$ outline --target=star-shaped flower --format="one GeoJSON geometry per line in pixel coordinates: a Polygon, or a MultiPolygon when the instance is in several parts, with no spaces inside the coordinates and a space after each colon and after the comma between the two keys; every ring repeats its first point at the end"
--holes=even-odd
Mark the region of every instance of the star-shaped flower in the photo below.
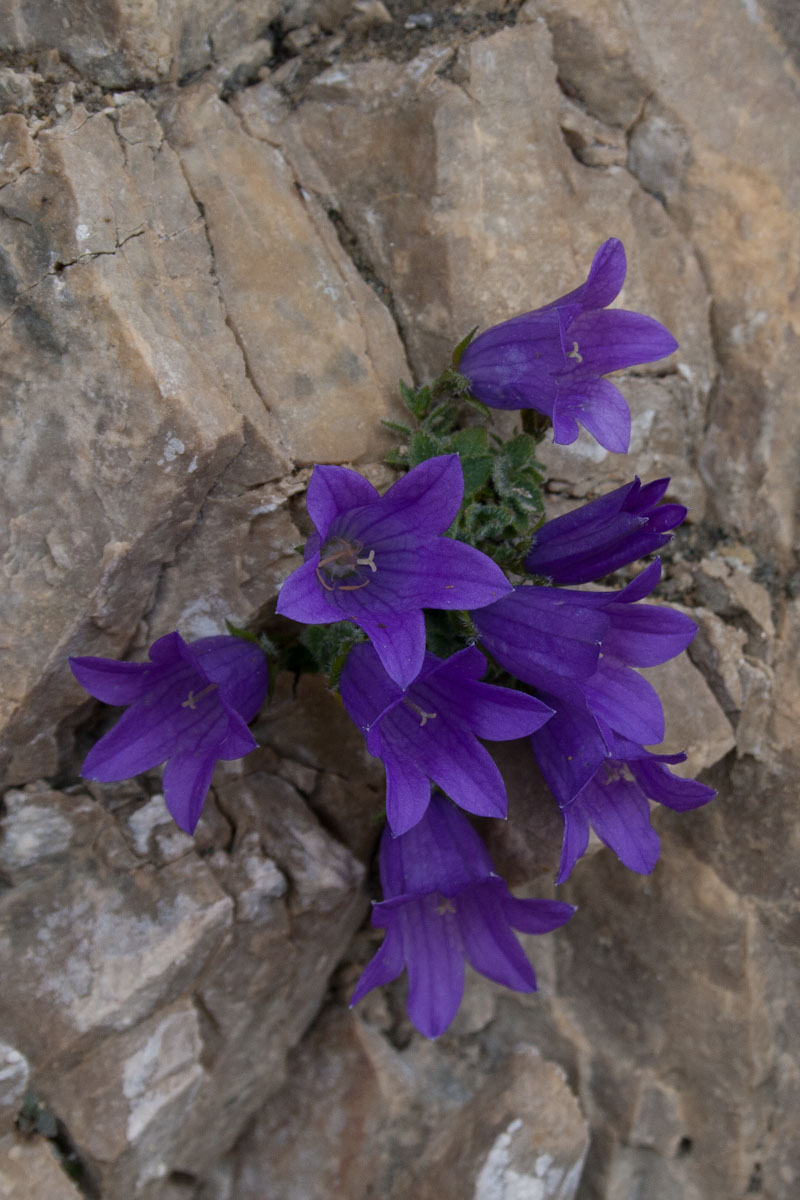
{"type": "Polygon", "coordinates": [[[472,394],[489,406],[506,409],[533,408],[552,419],[555,443],[569,444],[577,439],[579,422],[609,451],[627,452],[630,435],[630,416],[626,401],[616,387],[603,376],[618,369],[663,358],[677,349],[677,342],[663,325],[648,316],[624,310],[604,311],[620,291],[627,271],[623,243],[613,238],[606,241],[596,253],[585,284],[538,310],[515,317],[483,332],[468,344],[458,363],[458,372],[468,380],[472,394]]]}
{"type": "Polygon", "coordinates": [[[486,659],[477,649],[469,647],[444,660],[426,652],[422,670],[409,688],[400,688],[385,672],[374,649],[365,642],[351,649],[340,679],[341,696],[349,714],[365,734],[369,752],[384,761],[387,784],[387,819],[394,835],[403,834],[422,819],[429,802],[431,779],[465,810],[484,816],[505,817],[508,801],[502,776],[490,755],[477,739],[512,740],[536,731],[550,718],[552,710],[533,697],[514,690],[479,682],[486,669],[486,659]]]}
{"type": "Polygon", "coordinates": [[[447,1029],[458,1009],[464,990],[465,960],[486,977],[522,993],[536,990],[536,976],[513,930],[540,935],[561,926],[573,915],[574,907],[559,901],[514,898],[503,879],[495,874],[485,845],[464,815],[444,798],[434,795],[422,820],[403,836],[393,838],[387,827],[381,839],[379,862],[384,901],[373,906],[372,925],[387,930],[384,942],[361,976],[351,1001],[351,1007],[373,988],[392,982],[406,967],[409,981],[407,1008],[409,1019],[424,1036],[435,1039],[447,1029]]]}
{"type": "Polygon", "coordinates": [[[565,829],[557,883],[564,882],[587,847],[590,826],[594,829],[601,841],[616,853],[623,865],[640,874],[649,874],[654,868],[660,852],[659,836],[650,824],[650,799],[681,813],[706,804],[717,795],[713,789],[692,779],[675,775],[666,764],[685,762],[686,754],[660,755],[649,752],[643,747],[617,737],[612,756],[605,759],[592,778],[575,798],[561,809],[565,829]]]}
{"type": "Polygon", "coordinates": [[[425,651],[425,627],[422,609],[480,609],[512,590],[501,569],[480,551],[442,535],[457,515],[463,496],[463,475],[458,455],[444,455],[425,461],[400,478],[382,497],[366,479],[349,469],[333,466],[316,466],[308,488],[307,509],[317,532],[306,542],[305,563],[284,582],[278,601],[277,612],[306,624],[323,624],[349,620],[360,626],[369,637],[387,673],[401,687],[407,687],[421,670],[425,651]]]}
{"type": "Polygon", "coordinates": [[[221,635],[187,644],[176,631],[157,640],[149,651],[150,662],[124,662],[96,657],[76,657],[69,660],[75,678],[92,695],[108,704],[129,706],[116,725],[95,744],[82,766],[84,777],[104,782],[126,779],[166,762],[163,781],[166,805],[179,827],[191,834],[195,829],[217,760],[237,760],[257,746],[247,726],[263,702],[269,681],[265,656],[258,647],[237,637],[221,635]]]}

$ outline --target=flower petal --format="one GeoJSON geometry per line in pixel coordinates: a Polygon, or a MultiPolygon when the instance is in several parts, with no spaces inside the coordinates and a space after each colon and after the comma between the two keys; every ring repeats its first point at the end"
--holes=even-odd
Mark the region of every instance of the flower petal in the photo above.
{"type": "Polygon", "coordinates": [[[666,607],[640,604],[611,604],[605,610],[611,621],[611,626],[603,641],[603,651],[608,654],[631,666],[648,667],[663,663],[677,656],[689,645],[697,631],[697,624],[685,614],[666,607]]]}
{"type": "Polygon", "coordinates": [[[267,660],[263,652],[257,645],[235,636],[222,635],[197,640],[186,647],[194,661],[211,682],[218,683],[220,690],[220,696],[236,710],[245,722],[252,720],[265,699],[269,680],[267,660]]]}
{"type": "MultiPolygon", "coordinates": [[[[364,631],[370,639],[386,672],[402,688],[407,688],[420,672],[424,661],[426,632],[422,610],[399,613],[374,614],[363,610],[351,617],[364,631]]],[[[353,598],[360,593],[348,593],[353,598]]]]}
{"type": "Polygon", "coordinates": [[[553,378],[556,373],[563,371],[567,362],[563,342],[562,319],[553,307],[522,314],[487,330],[476,337],[464,351],[458,369],[469,381],[473,394],[490,406],[503,409],[534,408],[550,416],[557,389],[553,378]]]}
{"type": "Polygon", "coordinates": [[[235,709],[230,706],[223,700],[222,704],[227,713],[229,722],[227,731],[216,747],[216,759],[231,761],[241,758],[257,748],[258,744],[252,734],[244,720],[235,709]]]}
{"type": "Polygon", "coordinates": [[[658,835],[650,824],[650,806],[644,794],[635,782],[622,778],[603,783],[592,782],[575,802],[583,811],[600,839],[614,852],[625,866],[639,874],[648,874],[653,870],[659,855],[660,843],[658,835]]]}
{"type": "MultiPolygon", "coordinates": [[[[436,696],[423,684],[410,688],[409,703],[396,706],[382,721],[380,730],[385,764],[390,754],[396,770],[400,761],[406,771],[412,764],[440,787],[458,806],[478,815],[504,817],[507,809],[507,797],[500,772],[487,750],[479,743],[470,729],[452,718],[446,707],[440,710],[433,707],[436,696]]],[[[398,832],[393,818],[392,830],[398,832]]]]}
{"type": "Polygon", "coordinates": [[[629,366],[660,360],[678,348],[678,343],[666,328],[653,318],[639,313],[617,309],[586,311],[570,325],[569,336],[577,341],[582,359],[568,374],[575,380],[604,375],[629,366]]]}
{"type": "Polygon", "coordinates": [[[623,285],[626,273],[626,255],[622,242],[615,238],[609,238],[599,248],[594,256],[586,282],[576,289],[554,302],[558,307],[577,304],[584,310],[604,308],[616,298],[623,285]]]}
{"type": "Polygon", "coordinates": [[[608,620],[602,612],[589,607],[577,608],[572,601],[563,599],[558,590],[542,587],[518,587],[507,597],[488,607],[475,611],[471,614],[482,642],[494,657],[516,677],[535,686],[555,674],[577,679],[588,678],[596,670],[601,640],[608,627],[608,620]]]}
{"type": "Polygon", "coordinates": [[[172,756],[166,764],[163,778],[164,798],[168,809],[176,823],[181,829],[190,834],[194,833],[208,791],[216,760],[214,753],[204,755],[193,752],[179,752],[172,756]]]}
{"type": "Polygon", "coordinates": [[[582,379],[564,383],[564,390],[559,393],[554,409],[553,418],[554,440],[557,444],[571,444],[577,438],[577,421],[606,449],[615,453],[626,453],[629,447],[631,426],[629,409],[626,400],[613,383],[601,378],[582,379]]]}
{"type": "Polygon", "coordinates": [[[458,455],[442,455],[424,461],[395,482],[373,507],[362,513],[353,527],[365,547],[372,547],[386,535],[390,536],[396,531],[399,520],[406,530],[414,532],[421,541],[441,535],[450,525],[458,513],[463,497],[463,473],[458,455]]]}
{"type": "Polygon", "coordinates": [[[307,511],[320,537],[323,542],[333,521],[350,509],[374,503],[380,495],[370,482],[354,471],[340,466],[316,465],[308,487],[306,499],[307,511]]]}
{"type": "Polygon", "coordinates": [[[561,884],[567,880],[575,864],[584,854],[588,845],[589,835],[589,822],[577,800],[576,801],[561,811],[564,821],[564,833],[561,858],[556,883],[561,884]]]}
{"type": "Polygon", "coordinates": [[[389,751],[385,751],[382,757],[386,774],[386,801],[387,821],[394,837],[399,837],[414,827],[424,816],[430,801],[430,784],[428,775],[420,766],[389,751]]]}
{"type": "Polygon", "coordinates": [[[502,880],[496,879],[463,890],[452,902],[455,907],[465,954],[473,968],[488,978],[517,991],[528,992],[537,990],[533,968],[508,923],[503,909],[501,893],[506,888],[502,880]]]}
{"type": "Polygon", "coordinates": [[[348,715],[365,735],[369,734],[383,713],[403,699],[403,689],[387,675],[373,646],[369,643],[362,643],[352,647],[345,661],[340,678],[340,694],[348,715]]]}
{"type": "Polygon", "coordinates": [[[147,687],[148,672],[152,670],[151,664],[140,662],[124,662],[98,657],[70,657],[69,664],[74,676],[84,689],[97,699],[109,704],[121,706],[129,704],[138,698],[147,687]]]}
{"type": "Polygon", "coordinates": [[[639,785],[646,796],[676,811],[689,811],[706,804],[716,796],[715,790],[695,780],[675,775],[664,764],[653,757],[647,757],[630,762],[629,766],[639,785]]]}
{"type": "Polygon", "coordinates": [[[596,673],[582,685],[590,710],[599,718],[607,722],[611,728],[633,741],[646,745],[659,743],[664,739],[665,727],[663,710],[657,693],[650,683],[635,671],[614,660],[602,658],[596,673]]]}
{"type": "Polygon", "coordinates": [[[82,767],[82,773],[85,777],[105,782],[130,778],[162,763],[179,749],[194,749],[207,738],[221,740],[227,728],[228,718],[215,694],[200,695],[206,683],[188,663],[175,667],[151,668],[150,685],[144,698],[131,705],[116,724],[90,751],[82,767]],[[196,696],[193,707],[185,702],[196,696]]]}
{"type": "Polygon", "coordinates": [[[565,924],[573,915],[576,910],[575,906],[555,900],[533,899],[518,899],[509,893],[502,899],[503,907],[507,920],[515,929],[528,934],[544,934],[565,924]]]}
{"type": "Polygon", "coordinates": [[[594,776],[607,755],[607,747],[594,719],[587,709],[569,706],[562,708],[555,701],[556,712],[546,725],[530,738],[535,758],[546,782],[560,807],[567,806],[594,776]]]}
{"type": "Polygon", "coordinates": [[[625,603],[629,604],[634,603],[650,595],[660,581],[662,569],[660,558],[656,558],[629,583],[620,591],[614,594],[608,595],[609,601],[615,604],[625,603]]]}
{"type": "Polygon", "coordinates": [[[537,730],[550,718],[553,710],[541,701],[525,693],[508,688],[471,681],[467,684],[455,673],[440,672],[425,681],[425,689],[432,696],[436,710],[445,710],[481,738],[497,741],[511,740],[529,735],[537,730]]]}
{"type": "Polygon", "coordinates": [[[406,564],[407,580],[417,604],[424,608],[465,610],[485,607],[511,593],[512,587],[501,568],[486,555],[470,546],[453,539],[442,537],[432,546],[418,553],[416,564],[406,564]]]}
{"type": "Polygon", "coordinates": [[[400,911],[404,949],[409,981],[407,1008],[408,1016],[419,1031],[429,1038],[436,1038],[446,1030],[457,1012],[463,992],[465,974],[463,954],[455,914],[438,912],[442,899],[434,894],[407,903],[400,911]]]}
{"type": "Polygon", "coordinates": [[[398,977],[404,968],[403,943],[399,923],[394,919],[387,923],[386,935],[383,942],[373,958],[366,966],[359,979],[350,1001],[349,1008],[353,1007],[370,991],[377,987],[386,985],[398,977]]]}
{"type": "Polygon", "coordinates": [[[338,593],[326,593],[316,574],[319,558],[316,554],[291,574],[282,585],[278,598],[276,611],[280,614],[302,623],[313,624],[326,624],[348,618],[327,598],[338,593]]]}

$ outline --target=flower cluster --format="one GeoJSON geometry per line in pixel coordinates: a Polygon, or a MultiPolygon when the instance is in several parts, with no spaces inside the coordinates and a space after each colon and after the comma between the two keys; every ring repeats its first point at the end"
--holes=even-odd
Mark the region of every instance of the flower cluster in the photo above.
{"type": "MultiPolygon", "coordinates": [[[[504,819],[508,804],[503,779],[484,742],[526,738],[564,820],[559,883],[565,881],[587,848],[590,826],[628,869],[652,872],[660,849],[650,818],[651,800],[681,812],[709,802],[714,791],[668,769],[685,758],[652,751],[664,739],[664,713],[656,691],[640,671],[680,655],[695,634],[695,624],[682,612],[645,602],[661,579],[657,558],[621,587],[601,586],[609,575],[662,548],[686,515],[685,507],[665,500],[670,480],[632,481],[532,530],[542,509],[532,438],[525,434],[494,447],[481,427],[457,427],[454,402],[535,410],[551,419],[556,442],[574,442],[580,422],[607,449],[624,452],[631,423],[625,401],[606,373],[668,355],[677,345],[666,329],[648,316],[605,308],[618,295],[626,273],[624,247],[613,238],[599,248],[585,284],[543,308],[507,321],[460,345],[451,366],[432,387],[403,392],[419,430],[394,426],[409,441],[397,463],[407,470],[383,495],[354,470],[317,465],[308,486],[307,509],[313,526],[301,566],[288,577],[279,595],[277,613],[314,630],[304,647],[332,639],[343,705],[385,768],[387,824],[378,851],[383,898],[371,916],[386,938],[357,985],[353,1001],[408,971],[408,1015],[422,1034],[437,1038],[451,1023],[463,993],[465,960],[488,978],[519,991],[535,990],[535,974],[514,932],[547,933],[570,919],[572,907],[556,900],[514,898],[465,813],[504,819]]],[[[82,770],[90,779],[120,779],[164,762],[165,801],[182,829],[194,830],[216,760],[240,757],[256,745],[247,725],[265,698],[268,670],[261,648],[236,636],[207,638],[189,645],[173,632],[152,645],[149,664],[72,658],[72,671],[89,692],[107,702],[131,707],[91,751],[82,770]]]]}

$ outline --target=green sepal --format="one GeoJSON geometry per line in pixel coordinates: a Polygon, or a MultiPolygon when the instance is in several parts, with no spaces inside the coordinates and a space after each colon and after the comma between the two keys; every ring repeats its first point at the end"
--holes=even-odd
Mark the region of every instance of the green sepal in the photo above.
{"type": "Polygon", "coordinates": [[[475,326],[458,344],[453,351],[452,362],[453,369],[457,369],[464,351],[473,339],[479,327],[475,326]]]}

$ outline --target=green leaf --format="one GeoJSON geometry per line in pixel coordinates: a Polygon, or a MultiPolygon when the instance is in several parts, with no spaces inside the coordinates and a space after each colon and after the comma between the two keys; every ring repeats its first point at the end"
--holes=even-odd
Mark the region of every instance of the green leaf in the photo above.
{"type": "Polygon", "coordinates": [[[457,430],[453,435],[451,440],[454,448],[462,457],[473,457],[489,453],[487,430],[481,426],[472,426],[464,429],[457,430]]]}
{"type": "Polygon", "coordinates": [[[413,467],[445,452],[441,439],[423,431],[417,431],[412,435],[409,446],[409,463],[413,467]]]}
{"type": "Polygon", "coordinates": [[[461,457],[461,462],[464,478],[464,493],[466,499],[472,498],[484,487],[491,477],[493,465],[492,456],[488,455],[467,458],[461,457]]]}
{"type": "Polygon", "coordinates": [[[412,432],[411,428],[399,422],[387,419],[382,419],[381,423],[387,428],[400,436],[407,437],[411,436],[412,432]]]}
{"type": "Polygon", "coordinates": [[[407,470],[409,467],[408,448],[391,448],[385,456],[385,460],[389,465],[407,470]]]}
{"type": "Polygon", "coordinates": [[[504,464],[509,471],[518,471],[530,465],[534,460],[534,445],[531,439],[527,434],[523,433],[515,437],[505,444],[502,451],[502,457],[504,464]]]}
{"type": "Polygon", "coordinates": [[[490,417],[491,411],[490,407],[485,404],[467,390],[459,396],[465,403],[486,418],[490,417]]]}
{"type": "Polygon", "coordinates": [[[304,630],[300,640],[310,654],[317,665],[317,669],[328,676],[329,684],[332,688],[336,688],[346,657],[353,645],[366,640],[366,636],[361,629],[350,622],[344,621],[322,626],[312,625],[304,630]]]}

